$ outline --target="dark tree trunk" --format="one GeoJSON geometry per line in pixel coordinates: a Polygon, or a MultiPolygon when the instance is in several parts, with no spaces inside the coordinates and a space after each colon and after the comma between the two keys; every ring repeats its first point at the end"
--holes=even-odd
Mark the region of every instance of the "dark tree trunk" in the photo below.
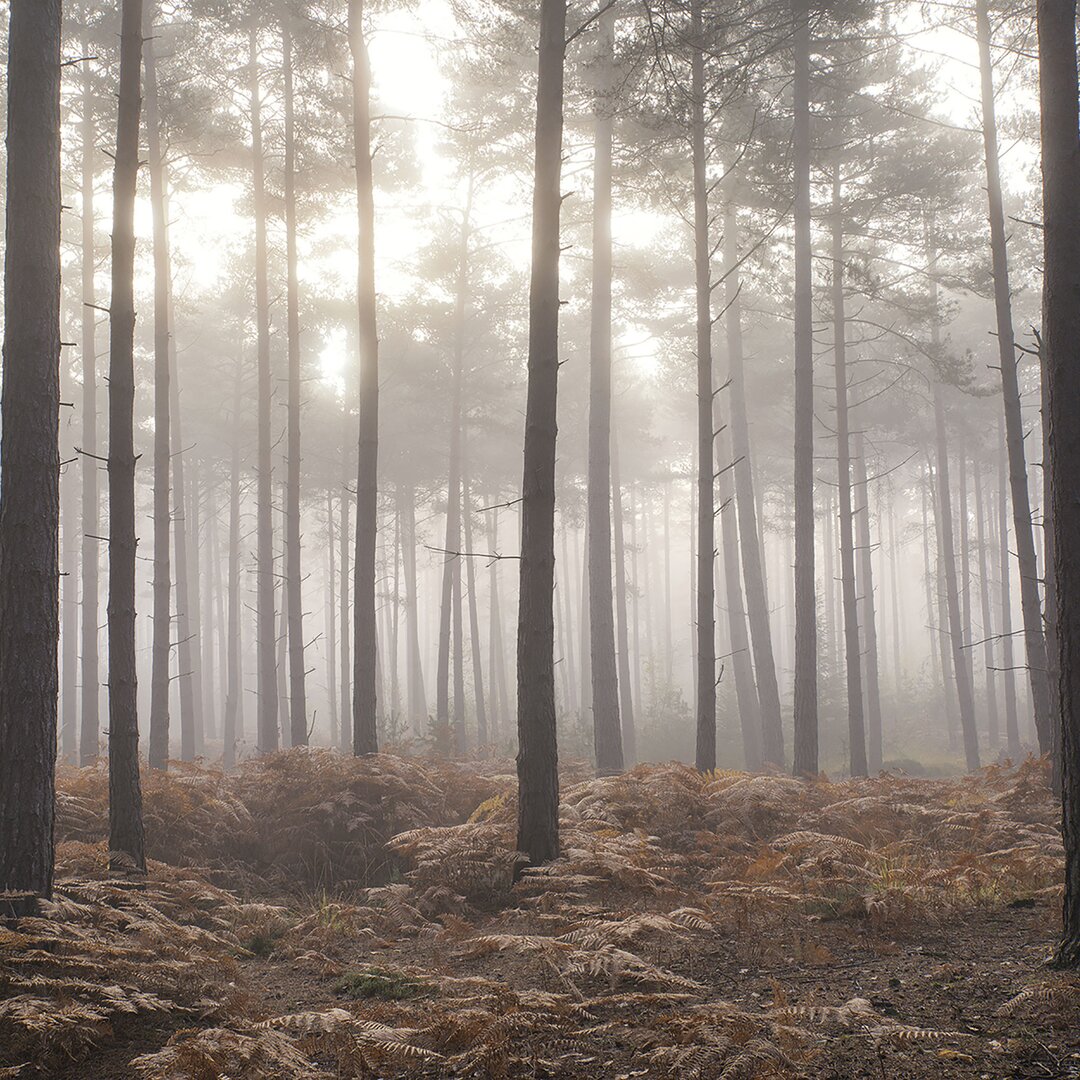
{"type": "Polygon", "coordinates": [[[53,877],[59,620],[58,616],[60,283],[60,87],[61,5],[59,0],[12,0],[8,33],[6,230],[1,454],[4,478],[0,493],[0,890],[51,896],[53,877]]]}
{"type": "Polygon", "coordinates": [[[903,657],[903,635],[902,594],[899,584],[899,567],[901,547],[898,540],[895,514],[896,506],[895,490],[891,490],[888,499],[889,544],[890,556],[890,579],[893,663],[893,681],[898,707],[901,693],[906,682],[903,657]]]}
{"type": "Polygon", "coordinates": [[[1072,0],[1039,0],[1037,7],[1040,66],[1044,236],[1043,356],[1049,381],[1050,461],[1057,608],[1056,619],[1060,669],[1061,747],[1064,846],[1066,858],[1063,938],[1055,959],[1058,966],[1080,966],[1080,677],[1080,597],[1077,592],[1080,568],[1080,507],[1074,490],[1080,464],[1080,310],[1076,302],[1080,284],[1080,207],[1076,201],[1080,185],[1080,146],[1078,140],[1076,6],[1072,0]]]}
{"type": "Polygon", "coordinates": [[[256,535],[256,624],[258,718],[257,748],[260,753],[268,753],[279,748],[278,695],[276,671],[276,598],[273,511],[272,424],[273,378],[270,350],[270,324],[267,237],[267,219],[257,30],[253,27],[249,35],[251,119],[253,163],[253,194],[255,225],[255,276],[258,373],[256,535]]]}
{"type": "Polygon", "coordinates": [[[557,423],[560,221],[566,0],[541,0],[532,229],[532,253],[529,310],[528,385],[525,424],[517,658],[518,662],[518,847],[534,866],[556,858],[559,848],[558,825],[559,784],[554,693],[554,632],[553,617],[555,477],[557,423]]]}
{"type": "MultiPolygon", "coordinates": [[[[339,730],[341,751],[347,752],[351,751],[352,731],[351,717],[352,713],[350,667],[350,655],[351,628],[349,597],[350,576],[348,559],[349,539],[349,503],[347,483],[343,480],[340,500],[339,555],[339,635],[340,721],[339,730]]],[[[346,459],[343,455],[343,464],[346,459]]]]}
{"type": "Polygon", "coordinates": [[[63,764],[76,764],[76,728],[78,673],[78,569],[79,553],[75,479],[71,470],[65,469],[61,475],[61,518],[63,522],[61,541],[62,560],[61,564],[62,588],[60,600],[62,612],[61,645],[60,737],[60,753],[63,764]]]}
{"type": "Polygon", "coordinates": [[[169,282],[171,273],[168,243],[165,188],[166,178],[161,142],[155,51],[152,27],[152,11],[149,7],[144,15],[144,73],[146,100],[146,122],[153,222],[154,278],[154,327],[153,594],[150,723],[148,750],[150,768],[168,769],[170,722],[169,712],[172,617],[172,602],[170,555],[171,521],[170,365],[169,282]]]}
{"type": "Polygon", "coordinates": [[[620,714],[624,764],[630,766],[636,763],[636,735],[631,681],[628,624],[626,565],[622,495],[618,462],[618,435],[613,432],[611,444],[611,474],[615,564],[615,592],[617,635],[618,685],[620,697],[620,714]]]}
{"type": "Polygon", "coordinates": [[[612,277],[612,158],[613,126],[611,93],[614,56],[614,10],[609,8],[600,19],[600,81],[595,103],[594,136],[594,167],[588,451],[588,554],[590,589],[589,600],[591,691],[596,772],[600,776],[620,773],[624,765],[620,723],[612,588],[610,447],[611,443],[612,277]]]}
{"type": "Polygon", "coordinates": [[[982,115],[998,347],[1007,441],[1015,543],[1020,572],[1021,603],[1028,670],[1036,728],[1041,752],[1049,753],[1053,740],[1046,652],[1025,458],[1023,421],[1017,372],[1018,358],[1013,331],[1005,224],[1001,187],[987,0],[976,0],[976,26],[980,58],[982,115]]]}
{"type": "Polygon", "coordinates": [[[984,505],[984,488],[978,456],[973,459],[974,472],[973,479],[975,494],[975,510],[977,522],[977,534],[983,649],[986,703],[989,745],[995,750],[1000,744],[1000,727],[995,672],[994,627],[991,602],[991,588],[988,571],[987,547],[989,542],[989,533],[984,505]]]}
{"type": "Polygon", "coordinates": [[[832,302],[833,312],[840,542],[850,772],[853,777],[866,776],[868,771],[863,697],[861,652],[855,567],[847,372],[846,361],[846,323],[843,275],[843,235],[839,169],[833,173],[832,192],[832,302]]]}
{"type": "Polygon", "coordinates": [[[814,539],[813,370],[812,252],[811,247],[809,68],[810,37],[808,0],[792,0],[794,31],[794,102],[795,264],[794,329],[795,374],[795,421],[794,425],[795,603],[794,775],[812,776],[818,772],[817,624],[814,539]]]}
{"type": "Polygon", "coordinates": [[[937,487],[932,477],[932,466],[928,465],[928,479],[934,518],[936,554],[934,582],[934,594],[936,602],[937,653],[941,675],[941,685],[945,714],[947,742],[950,750],[956,747],[956,705],[957,697],[955,672],[950,651],[950,637],[946,598],[948,589],[945,574],[945,563],[940,510],[937,495],[937,487]]]}
{"type": "Polygon", "coordinates": [[[145,871],[145,856],[139,764],[135,628],[136,594],[135,454],[133,437],[135,308],[133,287],[135,247],[134,214],[139,157],[140,75],[142,44],[142,0],[123,0],[117,135],[113,183],[112,284],[110,310],[109,419],[109,509],[110,515],[108,629],[109,657],[109,728],[110,862],[145,871]]]}
{"type": "Polygon", "coordinates": [[[924,574],[926,613],[927,626],[937,624],[937,633],[933,634],[930,650],[934,684],[944,698],[944,677],[940,649],[933,646],[941,637],[941,627],[935,611],[935,591],[936,577],[930,558],[928,504],[928,490],[930,486],[929,465],[924,468],[923,478],[920,488],[924,566],[924,574]]]}
{"type": "Polygon", "coordinates": [[[296,172],[295,121],[292,43],[289,26],[286,21],[282,27],[285,140],[284,198],[286,231],[288,400],[286,506],[286,560],[285,571],[288,613],[289,719],[292,746],[308,745],[308,730],[303,619],[300,491],[301,487],[301,367],[295,176],[296,172]]]}
{"type": "Polygon", "coordinates": [[[359,256],[357,294],[360,368],[356,539],[354,569],[353,753],[358,756],[377,752],[377,634],[375,594],[378,500],[378,342],[376,313],[373,179],[370,122],[370,70],[366,40],[363,34],[363,0],[349,0],[348,26],[353,65],[353,134],[357,189],[358,241],[359,256]]]}
{"type": "Polygon", "coordinates": [[[882,723],[876,605],[874,589],[870,512],[865,443],[862,431],[856,431],[854,437],[855,473],[855,495],[860,567],[857,578],[863,613],[862,625],[865,680],[867,735],[867,765],[870,775],[878,773],[882,766],[882,723]]]}
{"type": "MultiPolygon", "coordinates": [[[[82,468],[81,517],[82,523],[81,596],[81,687],[79,762],[84,766],[92,763],[99,755],[100,730],[99,675],[99,602],[100,516],[98,471],[96,309],[95,269],[94,168],[95,134],[92,78],[89,63],[83,63],[81,104],[82,170],[82,238],[81,261],[82,293],[81,343],[82,349],[82,468]]],[[[88,36],[84,31],[82,53],[86,56],[92,54],[88,36]]]]}
{"type": "Polygon", "coordinates": [[[726,328],[729,367],[734,484],[742,569],[753,652],[753,666],[761,718],[763,758],[771,763],[783,765],[784,745],[781,710],[760,540],[754,479],[750,461],[750,448],[741,311],[737,211],[730,201],[726,207],[724,241],[728,268],[725,282],[726,328]]]}
{"type": "Polygon", "coordinates": [[[696,631],[697,675],[695,702],[696,726],[696,766],[702,773],[716,768],[715,602],[714,593],[714,467],[711,279],[708,194],[706,173],[705,74],[701,0],[691,0],[691,130],[693,165],[693,200],[697,360],[697,540],[698,546],[696,631]]]}

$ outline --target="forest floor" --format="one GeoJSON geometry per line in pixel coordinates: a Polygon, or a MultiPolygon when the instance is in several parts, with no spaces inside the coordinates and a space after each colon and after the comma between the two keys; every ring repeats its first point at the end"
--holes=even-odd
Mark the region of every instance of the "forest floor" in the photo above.
{"type": "Polygon", "coordinates": [[[563,771],[562,858],[549,868],[522,873],[512,847],[516,810],[509,762],[456,764],[391,755],[355,760],[321,751],[291,751],[248,764],[234,776],[186,767],[144,778],[148,843],[155,860],[145,880],[108,874],[104,846],[106,776],[98,769],[60,775],[58,888],[39,916],[0,930],[0,1077],[156,1078],[447,1077],[868,1077],[1080,1078],[1080,979],[1046,967],[1059,927],[1061,856],[1057,808],[1037,761],[954,780],[917,780],[897,775],[837,783],[728,772],[703,776],[681,765],[643,766],[622,777],[592,780],[576,765],[563,771]]]}

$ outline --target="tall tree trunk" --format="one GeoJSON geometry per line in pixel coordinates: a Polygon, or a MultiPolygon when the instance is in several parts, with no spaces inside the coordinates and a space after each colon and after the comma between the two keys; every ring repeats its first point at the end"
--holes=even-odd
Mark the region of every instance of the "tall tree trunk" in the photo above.
{"type": "Polygon", "coordinates": [[[558,371],[559,273],[564,59],[567,0],[541,0],[532,229],[532,254],[529,308],[528,384],[525,424],[517,657],[518,661],[518,847],[533,865],[549,862],[559,854],[558,813],[559,792],[554,689],[554,628],[553,624],[556,413],[558,371]]]}
{"type": "Polygon", "coordinates": [[[270,322],[267,253],[267,219],[257,30],[253,27],[249,34],[251,115],[253,163],[253,192],[255,223],[255,270],[258,378],[256,534],[256,617],[258,729],[257,744],[259,752],[268,753],[279,748],[278,695],[276,672],[276,601],[273,511],[272,424],[273,375],[270,351],[270,322]]]}
{"type": "Polygon", "coordinates": [[[378,502],[378,341],[376,315],[373,179],[370,122],[370,66],[362,25],[364,0],[349,0],[348,26],[353,65],[353,133],[356,174],[359,251],[357,295],[360,363],[356,547],[354,570],[354,615],[353,751],[356,756],[377,752],[377,641],[375,591],[378,502]]]}
{"type": "Polygon", "coordinates": [[[288,391],[285,572],[288,609],[289,687],[289,716],[292,746],[302,746],[308,744],[308,730],[303,618],[300,490],[301,486],[301,368],[297,234],[295,118],[293,76],[293,53],[291,32],[286,15],[282,25],[282,43],[284,90],[285,155],[284,184],[287,278],[287,337],[288,391]]]}
{"type": "Polygon", "coordinates": [[[977,732],[975,722],[971,669],[963,645],[964,640],[958,591],[945,419],[942,382],[934,380],[934,411],[937,449],[937,482],[938,512],[941,540],[941,554],[944,566],[945,601],[947,609],[951,647],[966,765],[969,772],[978,769],[980,764],[977,732]]]}
{"type": "MultiPolygon", "coordinates": [[[[812,776],[818,772],[817,625],[814,539],[813,380],[813,337],[810,172],[810,115],[809,110],[810,54],[809,0],[792,0],[794,69],[795,294],[794,299],[795,403],[794,446],[795,570],[795,620],[794,775],[812,776]]],[[[852,752],[853,772],[858,762],[854,746],[852,752]]]]}
{"type": "Polygon", "coordinates": [[[866,776],[868,770],[862,680],[861,648],[855,568],[848,396],[848,379],[846,363],[846,322],[844,289],[843,232],[840,174],[838,166],[833,172],[832,189],[832,303],[833,312],[840,543],[850,772],[853,777],[866,776]]]}
{"type": "Polygon", "coordinates": [[[864,652],[867,734],[867,765],[871,775],[878,773],[882,766],[882,722],[876,606],[874,588],[871,529],[865,441],[861,430],[855,432],[854,452],[855,458],[855,498],[857,506],[858,540],[860,555],[860,568],[858,576],[858,590],[861,594],[863,616],[862,623],[864,652]]]}
{"type": "Polygon", "coordinates": [[[989,530],[984,504],[984,489],[978,455],[973,460],[979,572],[985,683],[989,745],[995,750],[1000,744],[999,716],[995,673],[994,626],[991,601],[991,586],[988,570],[987,548],[989,541],[989,530]]]}
{"type": "Polygon", "coordinates": [[[339,636],[340,720],[339,731],[341,751],[347,752],[351,751],[352,731],[351,717],[352,713],[350,667],[350,620],[349,591],[350,577],[348,559],[349,519],[349,501],[347,483],[342,482],[342,494],[339,499],[340,510],[339,545],[339,603],[340,631],[339,636]]]}
{"type": "Polygon", "coordinates": [[[934,587],[936,602],[936,616],[938,655],[945,714],[947,742],[950,750],[956,747],[956,730],[957,688],[955,671],[950,650],[950,639],[946,597],[948,590],[945,574],[945,562],[942,529],[942,521],[937,493],[937,486],[932,477],[932,467],[928,462],[928,479],[934,518],[936,553],[934,587]]]}
{"type": "Polygon", "coordinates": [[[53,881],[59,618],[58,601],[60,332],[61,6],[59,0],[12,0],[8,33],[6,230],[1,454],[4,478],[0,493],[0,889],[50,896],[53,881]]]}
{"type": "MultiPolygon", "coordinates": [[[[643,714],[645,710],[641,674],[644,664],[640,640],[640,616],[639,607],[641,592],[639,573],[638,515],[637,510],[636,485],[632,482],[630,486],[630,506],[629,510],[632,590],[632,607],[634,696],[639,712],[643,714]]],[[[690,559],[691,563],[690,584],[692,615],[691,625],[696,625],[697,588],[696,583],[697,561],[695,543],[697,534],[696,527],[696,483],[691,483],[691,510],[689,526],[691,537],[690,559]]],[[[694,676],[693,686],[697,687],[697,648],[691,648],[694,676]]]]}
{"type": "MultiPolygon", "coordinates": [[[[479,629],[478,602],[476,592],[476,577],[474,566],[471,493],[467,474],[463,468],[462,486],[463,500],[463,532],[466,550],[470,555],[466,562],[472,672],[478,743],[480,747],[487,747],[490,740],[482,667],[482,646],[479,629]]],[[[467,435],[463,431],[463,442],[467,435]]]]}
{"type": "Polygon", "coordinates": [[[764,759],[780,766],[784,762],[784,749],[780,699],[772,641],[753,474],[750,461],[750,448],[741,311],[741,285],[739,265],[738,217],[734,204],[729,200],[726,208],[724,232],[725,259],[728,268],[725,281],[726,329],[729,369],[734,482],[742,570],[746,591],[746,602],[762,727],[762,748],[764,759]]]}
{"type": "Polygon", "coordinates": [[[400,500],[395,489],[392,588],[392,603],[389,650],[390,668],[390,693],[391,715],[398,722],[402,714],[399,672],[401,595],[400,589],[401,543],[401,523],[400,500]]]}
{"type": "MultiPolygon", "coordinates": [[[[123,0],[117,136],[113,183],[112,284],[110,307],[109,432],[108,476],[110,517],[108,627],[109,657],[109,770],[110,822],[109,847],[111,861],[145,871],[145,852],[139,767],[135,628],[136,560],[134,414],[134,267],[135,247],[134,214],[139,156],[140,74],[142,46],[142,0],[123,0]]],[[[55,638],[52,661],[55,666],[55,638]]]]}
{"type": "Polygon", "coordinates": [[[751,647],[743,599],[740,554],[732,473],[733,469],[728,428],[721,414],[718,394],[714,411],[716,428],[718,432],[717,457],[719,469],[719,497],[725,597],[723,605],[727,613],[731,663],[734,674],[745,769],[758,772],[762,764],[762,729],[758,695],[751,658],[751,647]]]}
{"type": "Polygon", "coordinates": [[[409,486],[401,489],[402,510],[405,516],[403,550],[406,591],[405,611],[407,640],[406,644],[407,698],[410,719],[415,733],[423,734],[427,720],[427,702],[423,676],[419,636],[418,587],[416,558],[415,490],[409,486]]]}
{"type": "Polygon", "coordinates": [[[148,752],[150,768],[166,769],[168,764],[170,725],[169,709],[172,612],[170,553],[171,521],[170,366],[169,281],[171,272],[168,246],[165,187],[166,179],[161,143],[155,51],[152,27],[153,11],[149,7],[144,14],[144,71],[146,102],[146,120],[153,228],[154,272],[154,350],[153,593],[150,724],[148,752]]]}
{"type": "Polygon", "coordinates": [[[895,491],[891,489],[888,499],[889,547],[890,557],[889,561],[890,575],[893,663],[893,682],[898,708],[900,695],[906,681],[904,667],[902,595],[899,583],[899,566],[901,549],[897,536],[895,509],[896,505],[895,491]]]}
{"type": "Polygon", "coordinates": [[[693,166],[694,242],[697,360],[697,457],[698,531],[697,604],[697,682],[695,700],[696,730],[696,766],[702,773],[716,768],[716,730],[714,554],[714,464],[711,281],[708,192],[706,175],[704,50],[701,0],[691,0],[691,131],[693,166]]]}
{"type": "MultiPolygon", "coordinates": [[[[575,662],[575,649],[573,588],[565,590],[565,621],[559,624],[564,644],[561,651],[564,659],[561,669],[566,686],[565,700],[567,713],[583,718],[583,703],[592,697],[583,681],[579,684],[575,662]]],[[[562,564],[568,580],[574,580],[576,570],[583,565],[576,550],[572,561],[567,536],[568,531],[564,521],[560,530],[562,564]]],[[[589,646],[583,633],[578,643],[582,657],[589,646]]]]}
{"type": "Polygon", "coordinates": [[[500,729],[509,711],[504,692],[504,685],[500,685],[500,659],[502,626],[498,598],[498,528],[496,507],[491,510],[486,519],[489,547],[492,557],[489,562],[489,630],[488,634],[489,694],[490,739],[493,744],[497,741],[500,729]]]}
{"type": "Polygon", "coordinates": [[[1013,331],[1005,223],[1001,187],[987,0],[975,0],[976,25],[980,62],[983,140],[984,144],[998,347],[1007,441],[1015,542],[1020,571],[1021,603],[1028,671],[1036,728],[1041,752],[1049,753],[1053,739],[1046,651],[1025,458],[1023,421],[1017,371],[1019,359],[1013,331]]]}
{"type": "MultiPolygon", "coordinates": [[[[224,702],[227,690],[227,658],[226,613],[225,600],[226,590],[223,572],[221,548],[221,508],[218,500],[219,496],[215,490],[211,516],[212,525],[211,548],[212,574],[208,575],[209,594],[213,601],[217,649],[217,675],[216,684],[212,691],[213,703],[216,712],[217,705],[224,702]]],[[[221,736],[224,737],[224,731],[222,726],[221,736]]]]}
{"type": "MultiPolygon", "coordinates": [[[[287,673],[288,645],[288,595],[287,582],[283,576],[280,585],[280,607],[278,613],[278,625],[275,640],[275,670],[278,706],[278,723],[283,745],[286,749],[292,746],[292,730],[289,721],[289,706],[287,673]]],[[[283,483],[280,493],[282,512],[281,528],[283,536],[287,523],[287,485],[283,483]]]]}
{"type": "Polygon", "coordinates": [[[200,670],[202,695],[201,702],[202,723],[201,728],[203,739],[201,750],[203,757],[207,755],[207,742],[218,738],[214,690],[214,644],[213,567],[211,535],[213,519],[213,492],[211,480],[200,471],[199,499],[195,506],[199,512],[199,522],[196,528],[196,536],[201,536],[198,549],[201,553],[199,564],[201,568],[197,578],[197,588],[201,590],[200,605],[200,631],[199,640],[201,648],[200,670]]]}
{"type": "Polygon", "coordinates": [[[75,482],[73,473],[63,469],[60,480],[63,529],[61,534],[62,548],[62,592],[61,596],[62,620],[61,644],[62,658],[60,705],[60,753],[64,764],[75,764],[77,760],[76,747],[76,727],[78,684],[78,571],[79,553],[75,482]]]}
{"type": "Polygon", "coordinates": [[[616,624],[617,634],[618,687],[620,696],[620,714],[624,764],[630,766],[637,764],[636,735],[631,684],[627,601],[626,559],[622,497],[619,466],[617,433],[613,433],[611,444],[611,468],[612,506],[614,529],[616,624]]]}
{"type": "Polygon", "coordinates": [[[339,746],[339,711],[337,691],[337,631],[335,542],[334,510],[332,492],[327,490],[327,584],[325,606],[325,630],[327,641],[328,693],[328,704],[330,715],[330,746],[339,746]]]}
{"type": "Polygon", "coordinates": [[[959,448],[959,476],[958,493],[960,534],[959,539],[960,545],[959,562],[961,611],[964,649],[969,657],[969,667],[973,668],[974,660],[971,652],[972,626],[970,535],[970,504],[967,471],[967,459],[966,440],[961,436],[959,448]]]}
{"type": "Polygon", "coordinates": [[[228,592],[228,625],[227,632],[228,648],[227,687],[223,728],[223,768],[227,773],[235,766],[242,692],[242,651],[240,637],[240,528],[240,452],[238,427],[242,404],[242,381],[243,361],[242,354],[238,354],[235,374],[232,422],[229,513],[228,592]]]}
{"type": "MultiPolygon", "coordinates": [[[[84,766],[93,762],[99,755],[100,725],[99,690],[99,552],[100,519],[98,474],[97,389],[94,187],[95,126],[93,118],[94,98],[90,65],[82,63],[81,123],[82,153],[82,247],[81,251],[82,307],[81,343],[82,353],[82,490],[81,494],[82,546],[81,573],[81,695],[79,762],[84,766]]],[[[91,50],[88,35],[84,29],[82,54],[89,57],[91,50]]]]}
{"type": "Polygon", "coordinates": [[[940,653],[940,649],[934,648],[934,643],[941,640],[941,626],[935,611],[935,591],[936,577],[930,559],[928,503],[928,490],[930,486],[928,462],[924,467],[924,473],[920,487],[922,522],[923,552],[926,616],[927,625],[936,625],[937,633],[931,635],[932,639],[930,651],[934,685],[938,688],[944,698],[944,676],[940,653]]]}
{"type": "Polygon", "coordinates": [[[198,622],[195,616],[196,605],[192,602],[192,591],[198,576],[192,573],[190,522],[187,511],[186,448],[183,444],[178,362],[174,339],[170,335],[168,343],[170,359],[169,387],[171,420],[170,429],[173,477],[173,530],[174,536],[177,650],[181,730],[181,761],[192,762],[198,752],[198,720],[195,689],[195,670],[197,666],[193,646],[198,634],[198,622]]]}
{"type": "Polygon", "coordinates": [[[1074,0],[1039,0],[1037,11],[1039,41],[1044,233],[1043,360],[1049,384],[1050,467],[1052,506],[1054,573],[1056,580],[1056,624],[1060,677],[1060,737],[1064,843],[1066,859],[1063,938],[1054,962],[1063,968],[1080,966],[1080,722],[1080,602],[1077,597],[1077,575],[1080,564],[1080,513],[1074,485],[1080,464],[1080,433],[1076,403],[1080,402],[1080,313],[1075,302],[1080,282],[1080,207],[1076,204],[1080,183],[1080,146],[1078,142],[1076,7],[1074,0]]]}

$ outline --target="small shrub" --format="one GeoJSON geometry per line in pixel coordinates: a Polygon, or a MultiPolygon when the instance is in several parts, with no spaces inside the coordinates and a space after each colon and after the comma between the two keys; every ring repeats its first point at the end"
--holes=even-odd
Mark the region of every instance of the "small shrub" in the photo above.
{"type": "Polygon", "coordinates": [[[372,967],[363,971],[348,973],[339,980],[335,987],[337,993],[355,1000],[368,999],[375,999],[387,1001],[398,1001],[411,999],[430,994],[433,990],[430,984],[400,971],[372,967]]]}

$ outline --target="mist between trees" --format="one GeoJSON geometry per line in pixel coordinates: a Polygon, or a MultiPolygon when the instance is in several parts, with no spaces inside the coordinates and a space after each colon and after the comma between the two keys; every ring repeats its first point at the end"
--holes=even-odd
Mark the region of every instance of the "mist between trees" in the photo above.
{"type": "MultiPolygon", "coordinates": [[[[0,844],[52,832],[52,757],[86,766],[109,755],[113,850],[144,864],[138,765],[200,760],[232,771],[242,759],[297,745],[519,759],[519,846],[535,864],[558,855],[558,755],[590,761],[602,777],[646,761],[859,777],[891,768],[930,778],[1053,752],[1056,782],[1073,793],[1070,674],[1058,662],[1074,645],[1065,553],[1054,553],[1047,445],[1052,382],[1042,307],[1049,238],[1042,210],[1038,42],[1030,5],[662,0],[598,4],[287,2],[68,3],[19,3],[10,5],[3,503],[0,512],[0,705],[7,787],[0,844]],[[52,82],[19,67],[21,50],[47,56],[52,82]],[[39,296],[12,282],[29,266],[44,275],[39,296]],[[59,589],[49,560],[59,530],[59,589]]],[[[48,893],[53,865],[40,854],[1,861],[6,886],[48,893]]],[[[1060,394],[1061,433],[1076,399],[1060,394]]]]}

